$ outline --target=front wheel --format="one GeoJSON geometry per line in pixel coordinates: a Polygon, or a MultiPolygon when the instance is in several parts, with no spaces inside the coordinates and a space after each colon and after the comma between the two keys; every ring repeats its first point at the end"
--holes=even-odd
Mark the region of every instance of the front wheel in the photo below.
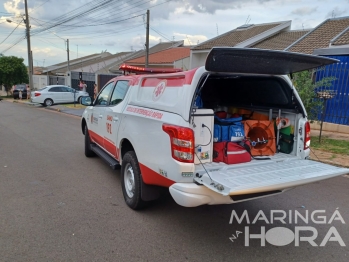
{"type": "Polygon", "coordinates": [[[141,174],[140,169],[136,155],[134,151],[129,151],[124,155],[122,163],[121,174],[121,182],[123,194],[126,204],[131,208],[135,210],[143,207],[145,203],[141,197],[141,174]]]}

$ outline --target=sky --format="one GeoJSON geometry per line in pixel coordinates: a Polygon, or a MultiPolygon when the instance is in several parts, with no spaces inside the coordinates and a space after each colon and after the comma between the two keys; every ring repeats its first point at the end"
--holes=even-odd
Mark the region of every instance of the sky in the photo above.
{"type": "MultiPolygon", "coordinates": [[[[27,0],[29,17],[31,46],[34,66],[44,67],[67,61],[67,39],[69,39],[70,59],[74,59],[88,55],[106,51],[113,54],[120,52],[126,52],[144,49],[146,34],[146,10],[150,10],[150,47],[162,42],[185,40],[185,45],[196,45],[233,29],[244,24],[258,24],[292,20],[292,30],[313,28],[328,18],[349,16],[349,0],[92,0],[27,0]]],[[[25,24],[23,17],[25,13],[24,0],[1,0],[0,7],[0,55],[23,57],[25,65],[28,61],[27,44],[25,37],[25,24]]]]}

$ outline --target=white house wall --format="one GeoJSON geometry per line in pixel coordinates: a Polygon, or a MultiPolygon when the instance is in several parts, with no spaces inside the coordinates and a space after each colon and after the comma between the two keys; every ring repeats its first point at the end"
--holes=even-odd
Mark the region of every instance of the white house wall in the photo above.
{"type": "Polygon", "coordinates": [[[48,85],[48,76],[46,75],[33,75],[33,82],[34,90],[37,90],[42,88],[48,85]]]}
{"type": "Polygon", "coordinates": [[[195,51],[191,51],[190,58],[190,68],[188,69],[191,69],[199,67],[205,65],[206,59],[208,54],[210,50],[205,50],[201,51],[201,49],[199,52],[195,51]]]}
{"type": "Polygon", "coordinates": [[[174,61],[174,68],[181,68],[185,71],[186,71],[190,69],[190,57],[185,58],[180,60],[174,61]]]}

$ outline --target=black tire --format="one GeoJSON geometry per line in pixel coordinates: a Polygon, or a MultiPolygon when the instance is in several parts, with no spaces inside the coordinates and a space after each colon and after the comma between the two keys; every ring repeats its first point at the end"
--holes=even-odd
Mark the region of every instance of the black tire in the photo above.
{"type": "Polygon", "coordinates": [[[88,130],[87,125],[85,127],[85,156],[88,157],[92,157],[96,155],[91,149],[91,143],[88,130]]]}
{"type": "Polygon", "coordinates": [[[81,103],[81,98],[83,97],[78,97],[77,101],[80,105],[81,103]]]}
{"type": "Polygon", "coordinates": [[[132,209],[136,210],[144,207],[146,202],[143,201],[141,197],[141,184],[142,182],[140,169],[136,155],[134,151],[128,151],[124,156],[122,161],[121,172],[121,182],[123,194],[126,204],[132,209]],[[133,183],[129,184],[130,179],[124,177],[129,177],[130,172],[134,173],[133,174],[133,183]],[[128,185],[125,184],[128,183],[128,185]]]}
{"type": "Polygon", "coordinates": [[[53,104],[53,100],[48,98],[47,100],[46,98],[44,102],[45,106],[52,106],[53,104]]]}

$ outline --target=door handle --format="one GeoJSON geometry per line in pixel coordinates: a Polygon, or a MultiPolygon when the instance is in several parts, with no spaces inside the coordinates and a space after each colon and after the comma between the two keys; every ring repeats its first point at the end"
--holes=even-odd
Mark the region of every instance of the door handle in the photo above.
{"type": "Polygon", "coordinates": [[[119,119],[118,117],[113,117],[113,122],[117,122],[119,119]]]}
{"type": "Polygon", "coordinates": [[[103,118],[103,114],[102,116],[100,113],[99,118],[103,118]]]}

